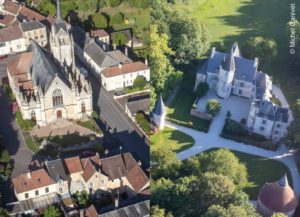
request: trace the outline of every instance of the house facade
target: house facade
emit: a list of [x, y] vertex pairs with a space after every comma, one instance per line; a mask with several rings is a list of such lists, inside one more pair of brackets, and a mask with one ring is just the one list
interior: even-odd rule
[[289, 124], [289, 109], [276, 105], [272, 101], [272, 78], [265, 73], [258, 70], [258, 59], [256, 58], [253, 60], [247, 59], [242, 56], [237, 43], [235, 41], [229, 53], [218, 52], [215, 48], [212, 49], [211, 54], [207, 61], [202, 65], [197, 75], [194, 90], [198, 87], [199, 83], [204, 82], [208, 83], [210, 89], [215, 90], [217, 95], [221, 98], [227, 99], [232, 95], [243, 97], [249, 99], [251, 102], [251, 107], [247, 121], [247, 125], [248, 129], [265, 137], [274, 141], [278, 141], [286, 135]]
[[150, 69], [147, 65], [142, 62], [138, 61], [139, 62], [134, 62], [123, 64], [119, 64], [118, 66], [114, 66], [106, 68], [101, 72], [101, 82], [103, 87], [108, 91], [120, 89], [127, 87], [129, 87], [133, 85], [134, 81], [138, 76], [142, 76], [147, 82], [150, 82]]

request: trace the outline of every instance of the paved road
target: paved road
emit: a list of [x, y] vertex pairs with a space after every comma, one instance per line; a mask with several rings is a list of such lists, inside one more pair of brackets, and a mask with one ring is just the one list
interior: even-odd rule
[[190, 148], [177, 154], [177, 157], [181, 160], [183, 160], [213, 148], [226, 148], [237, 151], [271, 159], [277, 160], [285, 164], [289, 169], [292, 177], [293, 183], [293, 187], [298, 196], [300, 193], [300, 179], [299, 174], [295, 160], [293, 151], [283, 149], [276, 151], [270, 151], [253, 146], [240, 143], [230, 140], [225, 139], [219, 136], [218, 132], [221, 132], [221, 128], [224, 126], [220, 124], [220, 118], [226, 118], [220, 115], [217, 119], [212, 122], [209, 133], [205, 133], [181, 126], [179, 126], [169, 122], [165, 122], [167, 126], [180, 131], [186, 134], [191, 136], [195, 140], [195, 144]]
[[[107, 91], [103, 88], [101, 88], [100, 82], [93, 77], [90, 74], [88, 78], [92, 84], [93, 94], [93, 102], [94, 110], [100, 113], [100, 116], [105, 120], [107, 124], [112, 130], [115, 134], [119, 141], [122, 145], [124, 152], [130, 152], [137, 158], [135, 159], [141, 160], [143, 167], [147, 170], [150, 166], [150, 150], [149, 146], [145, 143], [145, 138], [141, 138], [136, 132], [137, 125], [132, 124], [127, 116], [116, 104], [113, 98], [113, 94]], [[84, 66], [84, 63], [77, 61], [80, 65]], [[86, 65], [85, 68], [89, 68]]]

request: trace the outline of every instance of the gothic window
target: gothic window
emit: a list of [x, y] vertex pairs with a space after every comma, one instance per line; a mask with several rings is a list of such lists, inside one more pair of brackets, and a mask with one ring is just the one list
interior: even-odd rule
[[56, 89], [53, 93], [53, 106], [55, 107], [64, 105], [63, 104], [63, 98], [62, 93], [60, 89]]

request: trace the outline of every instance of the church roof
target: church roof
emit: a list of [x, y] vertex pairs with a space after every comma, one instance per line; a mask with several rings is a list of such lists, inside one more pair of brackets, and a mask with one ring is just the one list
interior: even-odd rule
[[292, 211], [296, 209], [298, 203], [298, 199], [295, 193], [291, 187], [289, 186], [286, 175], [285, 175], [278, 181], [270, 184], [266, 184], [260, 189], [258, 198], [261, 203], [267, 208], [274, 212], [279, 212], [286, 213]]
[[38, 21], [34, 21], [30, 22], [23, 22], [21, 23], [21, 27], [23, 31], [23, 32], [30, 31], [37, 29], [39, 29], [45, 27], [43, 24]]
[[159, 116], [163, 115], [165, 113], [165, 109], [163, 100], [161, 95], [160, 95], [157, 100], [155, 104], [155, 106], [152, 113]]
[[33, 55], [31, 63], [29, 68], [30, 70], [31, 77], [34, 83], [38, 86], [40, 86], [43, 91], [45, 93], [51, 84], [57, 73], [60, 73], [60, 70], [50, 58], [46, 53], [36, 42], [32, 41], [30, 45], [29, 50], [33, 52]]

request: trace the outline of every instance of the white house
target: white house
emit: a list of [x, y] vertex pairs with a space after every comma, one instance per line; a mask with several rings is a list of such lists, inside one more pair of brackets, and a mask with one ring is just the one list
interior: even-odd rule
[[11, 25], [13, 26], [9, 26], [2, 29], [0, 29], [0, 56], [6, 55], [12, 53], [16, 53], [25, 51], [27, 48], [25, 44], [25, 39], [23, 36], [23, 34], [21, 28], [20, 29], [19, 25]]
[[139, 76], [143, 76], [148, 83], [150, 80], [150, 69], [147, 65], [140, 61], [137, 62], [133, 62], [124, 64], [119, 64], [118, 66], [114, 66], [103, 69], [101, 73], [101, 79], [102, 85], [105, 89], [109, 91], [119, 89], [121, 89], [125, 87], [129, 87], [133, 85], [135, 79]]

